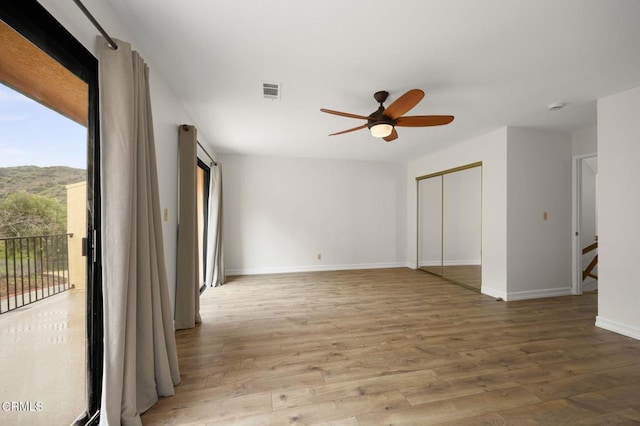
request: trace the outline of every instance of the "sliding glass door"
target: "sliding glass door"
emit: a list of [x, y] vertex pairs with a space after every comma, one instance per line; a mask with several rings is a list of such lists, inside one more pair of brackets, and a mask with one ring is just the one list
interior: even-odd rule
[[207, 259], [206, 252], [208, 236], [209, 206], [210, 182], [211, 171], [210, 167], [198, 158], [196, 172], [196, 192], [197, 214], [198, 250], [199, 261], [199, 273], [200, 293], [206, 289], [206, 282]]
[[24, 0], [0, 3], [0, 81], [7, 86], [0, 89], [1, 108], [6, 108], [14, 118], [0, 134], [1, 165], [0, 175], [8, 178], [1, 189], [14, 188], [0, 195], [0, 232], [1, 248], [0, 286], [4, 291], [0, 297], [0, 325], [2, 329], [0, 345], [0, 397], [3, 421], [7, 424], [71, 424], [78, 417], [83, 425], [99, 411], [102, 371], [102, 310], [100, 232], [100, 192], [97, 60], [35, 0]]

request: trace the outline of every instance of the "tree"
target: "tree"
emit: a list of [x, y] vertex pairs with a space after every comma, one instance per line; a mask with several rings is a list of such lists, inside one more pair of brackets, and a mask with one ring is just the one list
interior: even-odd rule
[[64, 233], [66, 229], [66, 206], [56, 199], [24, 192], [18, 192], [8, 195], [5, 199], [0, 202], [0, 237], [17, 237], [58, 234]]

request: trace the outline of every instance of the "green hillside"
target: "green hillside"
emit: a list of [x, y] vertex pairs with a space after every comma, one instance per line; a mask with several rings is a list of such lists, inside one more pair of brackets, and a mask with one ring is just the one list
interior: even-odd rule
[[22, 191], [30, 193], [54, 198], [58, 200], [64, 205], [66, 205], [66, 192], [65, 185], [76, 183], [86, 180], [86, 170], [62, 166], [43, 167], [31, 166], [12, 167], [0, 168], [0, 201], [4, 199], [9, 194]]

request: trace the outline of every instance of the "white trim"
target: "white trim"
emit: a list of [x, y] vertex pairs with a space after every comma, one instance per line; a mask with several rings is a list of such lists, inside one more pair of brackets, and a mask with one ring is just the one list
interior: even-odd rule
[[506, 292], [502, 291], [482, 285], [481, 288], [481, 293], [488, 296], [498, 299], [502, 299], [504, 302], [506, 299]]
[[420, 261], [420, 266], [456, 266], [477, 265], [481, 265], [481, 259], [477, 259], [473, 260], [450, 260], [442, 261], [438, 260]]
[[600, 328], [623, 335], [629, 337], [640, 340], [640, 329], [635, 327], [620, 323], [616, 321], [605, 319], [600, 316], [596, 316], [596, 320], [595, 325]]
[[570, 295], [572, 294], [572, 287], [565, 287], [563, 288], [558, 288], [539, 290], [526, 291], [512, 292], [507, 292], [505, 300], [509, 301], [522, 300], [543, 298], [563, 296]]
[[392, 263], [351, 264], [328, 265], [312, 266], [300, 266], [278, 267], [247, 268], [235, 269], [227, 269], [226, 276], [243, 275], [259, 275], [266, 274], [289, 273], [317, 272], [324, 271], [354, 270], [369, 269], [377, 269], [394, 268], [411, 267], [404, 262], [396, 262]]

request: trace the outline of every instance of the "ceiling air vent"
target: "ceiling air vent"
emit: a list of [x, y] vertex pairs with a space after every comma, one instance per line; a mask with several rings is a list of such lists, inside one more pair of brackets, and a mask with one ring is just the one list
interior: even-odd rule
[[280, 83], [272, 83], [262, 82], [263, 95], [265, 99], [278, 100], [280, 99], [281, 87]]

